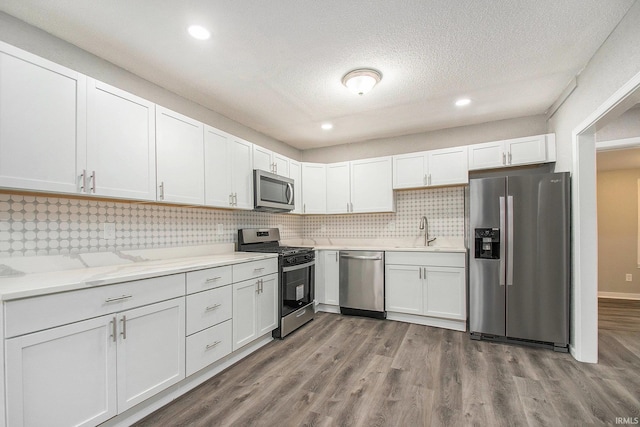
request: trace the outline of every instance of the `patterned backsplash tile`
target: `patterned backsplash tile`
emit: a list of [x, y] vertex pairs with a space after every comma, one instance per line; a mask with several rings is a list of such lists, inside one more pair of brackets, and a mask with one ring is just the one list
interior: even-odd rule
[[[171, 206], [115, 201], [110, 201], [57, 197], [46, 197], [0, 193], [0, 257], [17, 256], [49, 255], [135, 249], [156, 248], [237, 242], [237, 228], [258, 227], [280, 227], [283, 240], [302, 238], [302, 218], [296, 215]], [[103, 223], [115, 223], [117, 237], [113, 240], [105, 240], [99, 225]], [[218, 234], [218, 224], [222, 224], [222, 233]]]
[[[185, 246], [236, 242], [238, 228], [267, 227], [279, 227], [282, 240], [329, 237], [340, 238], [390, 238], [413, 237], [421, 234], [419, 227], [420, 219], [424, 214], [429, 219], [429, 236], [461, 237], [464, 233], [464, 191], [462, 187], [402, 191], [396, 194], [397, 208], [396, 213], [317, 216], [302, 217], [295, 215], [160, 205], [141, 203], [58, 197], [48, 197], [19, 194], [0, 193], [0, 257], [46, 255]], [[106, 241], [100, 227], [101, 223], [115, 223], [116, 239]], [[218, 234], [218, 225], [222, 225], [222, 233]]]
[[435, 237], [463, 237], [465, 224], [464, 213], [464, 187], [445, 187], [441, 188], [403, 191], [396, 192], [396, 213], [338, 215], [328, 216], [318, 215], [305, 217], [303, 224], [303, 234], [305, 238], [401, 238], [416, 237], [424, 232], [419, 227], [422, 216], [426, 216], [429, 223], [429, 235]]

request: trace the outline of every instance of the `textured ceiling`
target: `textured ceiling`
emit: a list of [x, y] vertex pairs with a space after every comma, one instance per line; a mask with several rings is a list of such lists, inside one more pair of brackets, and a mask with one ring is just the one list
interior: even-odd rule
[[[157, 84], [250, 127], [296, 147], [304, 149], [543, 113], [555, 101], [572, 77], [582, 69], [635, 0], [486, 0], [482, 1], [420, 0], [287, 0], [269, 1], [243, 0], [158, 2], [153, 0], [0, 0], [0, 10], [42, 29]], [[359, 67], [374, 67], [383, 73], [383, 81], [368, 95], [355, 96], [340, 84], [344, 73]], [[208, 27], [213, 34], [209, 41], [197, 41], [187, 36], [186, 26], [196, 23]], [[459, 109], [452, 104], [459, 97], [471, 97], [473, 104]], [[319, 124], [328, 121], [335, 125], [332, 131], [322, 131]]]

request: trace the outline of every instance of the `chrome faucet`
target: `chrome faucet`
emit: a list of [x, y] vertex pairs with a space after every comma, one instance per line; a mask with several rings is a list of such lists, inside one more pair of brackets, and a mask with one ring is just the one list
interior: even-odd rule
[[433, 238], [429, 239], [428, 222], [427, 216], [423, 216], [421, 219], [419, 227], [420, 230], [425, 230], [425, 246], [429, 246], [430, 243], [436, 240], [436, 238]]

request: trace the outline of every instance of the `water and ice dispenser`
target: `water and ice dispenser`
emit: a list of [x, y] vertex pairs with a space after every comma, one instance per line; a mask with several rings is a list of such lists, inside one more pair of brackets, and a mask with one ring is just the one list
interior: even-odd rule
[[475, 228], [475, 258], [488, 259], [500, 259], [500, 228]]

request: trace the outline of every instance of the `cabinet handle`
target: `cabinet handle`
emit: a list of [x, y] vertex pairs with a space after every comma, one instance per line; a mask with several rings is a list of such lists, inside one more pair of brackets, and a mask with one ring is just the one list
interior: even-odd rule
[[428, 185], [431, 185], [432, 182], [431, 175], [429, 172], [428, 179]]
[[162, 180], [161, 183], [159, 186], [160, 191], [160, 195], [159, 196], [160, 200], [164, 200], [164, 183]]
[[221, 343], [221, 341], [214, 341], [216, 342], [206, 345], [205, 350], [208, 350], [215, 347]]
[[126, 317], [127, 316], [123, 315], [121, 320], [122, 322], [122, 330], [121, 334], [123, 337], [123, 339], [126, 339]]
[[306, 213], [306, 204], [303, 203], [303, 213]]
[[86, 186], [86, 169], [83, 169], [82, 173], [80, 176], [80, 190], [81, 192], [85, 192]]
[[256, 282], [256, 293], [260, 293], [260, 282], [258, 279]]
[[419, 278], [422, 279], [422, 268], [419, 268]]
[[237, 206], [238, 202], [237, 201], [237, 193], [234, 193], [234, 206]]
[[229, 205], [232, 206], [233, 204], [233, 198], [232, 200], [233, 195], [231, 192], [229, 195]]
[[111, 321], [110, 321], [112, 328], [112, 332], [111, 337], [115, 343], [117, 340], [117, 319], [115, 315]]
[[335, 261], [338, 262], [338, 252], [335, 252]]
[[423, 183], [424, 185], [428, 185], [428, 181], [427, 174], [425, 174], [423, 178]]
[[351, 212], [354, 212], [353, 203], [350, 203], [351, 208]]
[[423, 278], [426, 279], [427, 277], [427, 273], [426, 268], [425, 266], [423, 274]]
[[208, 312], [216, 309], [222, 305], [220, 304], [214, 304], [213, 306], [209, 306], [205, 308], [205, 312]]
[[502, 154], [502, 164], [505, 165], [506, 165], [506, 154], [504, 151]]
[[106, 303], [114, 302], [123, 300], [127, 299], [132, 298], [133, 295], [123, 295], [119, 297], [111, 297], [106, 299], [105, 302]]
[[512, 155], [510, 151], [508, 154], [508, 160], [509, 164], [512, 164]]
[[278, 167], [277, 163], [274, 163], [275, 171], [276, 175], [278, 172], [278, 170], [277, 165]]
[[209, 283], [213, 282], [222, 278], [221, 276], [216, 276], [218, 277], [207, 278], [205, 281], [205, 283]]
[[92, 171], [91, 178], [90, 178], [92, 183], [91, 190], [91, 192], [95, 194], [96, 192], [96, 172], [94, 171]]
[[262, 267], [258, 267], [260, 268], [254, 268], [254, 273], [263, 271], [266, 268]]

